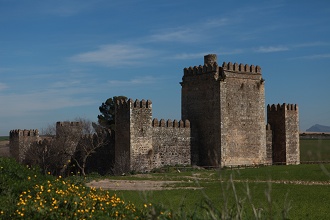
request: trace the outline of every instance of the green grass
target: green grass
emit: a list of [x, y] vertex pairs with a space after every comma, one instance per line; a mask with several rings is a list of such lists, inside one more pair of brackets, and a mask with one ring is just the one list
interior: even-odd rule
[[0, 136], [0, 141], [9, 141], [9, 136]]
[[[181, 207], [185, 207], [186, 212], [191, 213], [195, 211], [202, 212], [204, 207], [208, 207], [206, 201], [211, 201], [212, 206], [224, 213], [237, 212], [238, 207], [242, 207], [243, 212], [242, 215], [244, 219], [256, 218], [252, 207], [260, 211], [261, 218], [276, 219], [283, 219], [283, 213], [288, 212], [287, 218], [294, 219], [326, 219], [330, 214], [330, 205], [328, 201], [329, 191], [329, 185], [303, 185], [288, 183], [288, 180], [293, 181], [298, 181], [321, 182], [329, 184], [330, 180], [330, 165], [312, 165], [281, 166], [274, 166], [233, 170], [223, 170], [219, 171], [207, 170], [176, 173], [152, 174], [149, 178], [155, 180], [172, 180], [183, 181], [176, 185], [178, 187], [188, 186], [202, 187], [202, 189], [180, 189], [142, 192], [136, 191], [117, 191], [116, 193], [127, 201], [131, 201], [136, 205], [149, 202], [155, 204], [160, 203], [175, 212], [180, 213]], [[198, 178], [194, 182], [193, 177], [197, 174]], [[268, 181], [284, 181], [279, 183]], [[116, 177], [116, 179], [122, 179], [122, 177]], [[238, 197], [236, 202], [235, 195]], [[272, 199], [269, 201], [267, 196]], [[138, 179], [135, 175], [134, 179]]]
[[[245, 219], [326, 219], [330, 216], [330, 205], [329, 201], [330, 185], [330, 164], [303, 164], [301, 165], [279, 166], [267, 166], [258, 168], [210, 170], [187, 168], [177, 172], [177, 167], [168, 169], [166, 173], [151, 173], [147, 175], [137, 175], [118, 177], [107, 177], [111, 179], [140, 180], [171, 180], [180, 182], [170, 186], [176, 188], [157, 191], [109, 191], [111, 195], [115, 194], [126, 202], [132, 202], [137, 207], [144, 207], [144, 204], [151, 204], [164, 212], [171, 213], [174, 219], [211, 219], [213, 213], [219, 218], [225, 216], [230, 219], [238, 217]], [[40, 175], [38, 169], [30, 169], [17, 165], [14, 161], [0, 158], [0, 209], [10, 213], [16, 210], [16, 205], [22, 192], [31, 189], [37, 184], [41, 184], [49, 181], [54, 182], [54, 177]], [[330, 140], [301, 140], [301, 161], [330, 161]], [[329, 185], [309, 185], [293, 184], [300, 181], [307, 182], [320, 182]], [[78, 177], [64, 179], [79, 184], [84, 180]], [[102, 178], [99, 176], [91, 176], [87, 180]], [[181, 187], [194, 187], [197, 189], [186, 189]], [[35, 177], [28, 181], [27, 176]]]
[[[121, 177], [107, 177], [111, 179], [170, 180], [180, 181], [168, 189], [157, 191], [115, 191], [109, 190], [109, 195], [116, 195], [123, 200], [135, 204], [139, 213], [148, 216], [147, 211], [153, 211], [155, 206], [158, 213], [171, 213], [172, 219], [212, 219], [213, 214], [217, 220], [223, 216], [229, 219], [239, 218], [244, 219], [325, 219], [329, 216], [330, 205], [329, 200], [330, 165], [305, 164], [303, 165], [279, 166], [272, 166], [231, 170], [230, 169], [214, 170], [181, 169], [181, 173], [176, 170], [179, 168], [169, 169], [169, 173], [152, 173], [145, 175], [137, 175]], [[21, 202], [19, 210], [18, 205], [21, 197], [32, 196], [26, 203], [24, 213], [32, 219], [44, 218], [40, 213], [33, 211], [36, 204], [33, 200], [33, 195], [40, 195], [41, 185], [45, 189], [51, 189], [48, 195], [44, 190], [42, 199], [45, 201], [57, 196], [60, 201], [66, 200], [74, 202], [80, 200], [79, 194], [87, 192], [72, 188], [72, 183], [80, 187], [83, 180], [79, 177], [71, 177], [62, 180], [69, 184], [68, 186], [50, 175], [42, 176], [37, 169], [28, 169], [17, 164], [12, 160], [0, 158], [0, 211], [4, 211], [4, 216], [15, 217], [15, 210], [23, 211]], [[296, 181], [322, 182], [329, 185], [306, 185], [292, 184]], [[55, 192], [59, 187], [73, 192], [65, 197], [60, 197]], [[61, 212], [68, 212], [66, 215], [71, 214], [80, 210], [71, 204], [69, 213], [65, 207], [61, 208]], [[51, 219], [62, 219], [56, 211]], [[88, 204], [93, 204], [93, 200], [86, 200], [85, 209], [89, 207]], [[143, 207], [149, 203], [153, 205], [143, 211]], [[100, 209], [99, 218], [106, 217]], [[188, 189], [179, 187], [195, 187], [195, 189]], [[31, 194], [21, 194], [30, 190]], [[123, 212], [127, 209], [116, 209]], [[166, 215], [161, 218], [165, 219], [170, 215]], [[45, 210], [51, 208], [45, 205]], [[51, 188], [48, 181], [53, 185]]]
[[301, 139], [300, 141], [301, 161], [330, 161], [330, 140], [328, 139]]

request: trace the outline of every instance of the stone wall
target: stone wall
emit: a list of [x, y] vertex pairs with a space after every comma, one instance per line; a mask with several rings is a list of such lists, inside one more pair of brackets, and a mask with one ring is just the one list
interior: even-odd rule
[[273, 163], [298, 164], [300, 163], [300, 158], [299, 135], [299, 121], [298, 106], [296, 105], [283, 103], [281, 106], [280, 104], [274, 105], [267, 105], [267, 118], [268, 122], [271, 126], [273, 133]]
[[272, 164], [273, 160], [272, 157], [273, 159], [273, 144], [272, 139], [273, 137], [271, 127], [269, 123], [266, 126], [266, 164]]
[[[152, 120], [152, 104], [150, 100], [134, 101], [130, 99], [126, 101], [120, 100], [115, 104], [115, 147], [114, 151], [115, 167], [123, 171], [135, 170], [140, 172], [167, 165], [177, 165], [224, 166], [281, 163], [291, 164], [300, 162], [299, 133], [299, 117], [297, 105], [272, 105], [267, 108], [267, 119], [269, 124], [265, 127], [266, 123], [265, 108], [265, 87], [260, 66], [225, 62], [219, 67], [215, 53], [204, 56], [204, 65], [184, 68], [181, 86], [181, 105], [182, 121]], [[38, 131], [32, 130], [15, 130], [10, 132], [10, 153], [19, 161], [24, 161], [24, 154], [31, 143], [39, 139]], [[63, 137], [61, 130], [70, 129], [78, 133], [82, 130], [79, 124], [67, 122], [58, 122], [56, 126], [58, 139]]]
[[239, 165], [243, 164], [247, 165], [258, 164], [262, 164], [266, 162], [265, 106], [264, 95], [264, 80], [262, 79], [261, 70], [258, 66], [227, 63], [224, 62], [222, 66], [223, 81], [220, 81], [221, 87], [220, 93], [226, 94], [221, 97], [221, 110], [223, 130], [224, 135], [221, 140], [222, 156], [222, 166], [231, 165]]
[[130, 119], [130, 159], [131, 161], [130, 166], [131, 170], [140, 171], [150, 170], [153, 168], [152, 165], [152, 132], [153, 132], [151, 124], [152, 124], [152, 104], [150, 100], [147, 101], [143, 100], [142, 101], [136, 100], [132, 106], [131, 110]]
[[114, 166], [117, 171], [115, 172], [125, 172], [130, 170], [130, 162], [131, 164], [130, 155], [130, 134], [131, 130], [130, 121], [131, 113], [131, 109], [134, 105], [132, 100], [129, 100], [126, 102], [122, 100], [118, 100], [116, 104], [115, 111], [115, 162]]
[[266, 162], [266, 142], [265, 119], [264, 85], [260, 66], [226, 63], [219, 67], [217, 63], [217, 56], [213, 54], [209, 54], [204, 57], [204, 66], [198, 66], [185, 68], [181, 84], [182, 86], [182, 119], [189, 119], [191, 123], [192, 141], [191, 147], [192, 159], [192, 163], [204, 166], [220, 166], [244, 164], [258, 164]]
[[184, 123], [181, 119], [181, 121], [173, 120], [175, 121], [169, 120], [165, 121], [164, 119], [159, 120], [155, 119], [153, 121], [153, 134], [152, 141], [153, 149], [152, 153], [153, 159], [153, 167], [161, 167], [167, 165], [191, 165], [190, 154], [190, 123], [187, 119]]
[[132, 170], [137, 171], [149, 171], [155, 168], [167, 165], [190, 165], [190, 130], [189, 121], [175, 121], [168, 120], [166, 123], [164, 119], [159, 121], [156, 119], [152, 120], [152, 104], [150, 100], [147, 101], [143, 100], [142, 101], [129, 99], [127, 102], [121, 101], [116, 105], [116, 124], [115, 159], [116, 157], [115, 169], [124, 172]]
[[11, 130], [9, 134], [9, 150], [11, 157], [12, 157], [17, 161], [21, 163], [25, 160], [25, 155], [27, 151], [28, 151], [32, 143], [34, 143], [40, 140], [39, 133], [37, 129], [35, 130], [25, 130], [18, 129], [16, 130]]
[[287, 104], [286, 107], [285, 121], [286, 123], [285, 128], [286, 126], [286, 164], [300, 164], [300, 151], [299, 130], [299, 120], [298, 105], [291, 104]]
[[181, 93], [182, 104], [181, 102], [182, 120], [189, 120], [191, 124], [191, 134], [192, 138], [191, 143], [191, 159], [193, 164], [204, 166], [217, 166], [220, 164], [221, 152], [221, 147], [220, 132], [221, 132], [220, 99], [219, 72], [219, 67], [216, 61], [216, 55], [204, 56], [204, 65], [186, 68], [184, 69], [184, 73], [181, 84], [182, 88]]

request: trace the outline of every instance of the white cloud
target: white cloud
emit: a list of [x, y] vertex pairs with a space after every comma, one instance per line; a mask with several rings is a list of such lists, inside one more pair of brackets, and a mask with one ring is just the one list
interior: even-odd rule
[[284, 46], [271, 46], [267, 47], [260, 47], [256, 49], [255, 48], [255, 52], [264, 53], [270, 53], [274, 52], [287, 51], [289, 50], [289, 48]]
[[143, 60], [149, 57], [152, 57], [155, 53], [154, 51], [147, 49], [141, 47], [121, 44], [110, 44], [106, 45], [100, 46], [98, 50], [93, 51], [79, 54], [72, 57], [71, 58], [72, 61], [80, 62], [91, 63], [101, 64], [107, 66], [117, 66], [126, 65], [130, 66], [142, 64]]

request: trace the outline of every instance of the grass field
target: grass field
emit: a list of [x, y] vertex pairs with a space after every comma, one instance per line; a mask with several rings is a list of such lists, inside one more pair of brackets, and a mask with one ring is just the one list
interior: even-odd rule
[[[217, 170], [195, 169], [191, 168], [181, 169], [179, 173], [176, 168], [170, 168], [168, 173], [152, 173], [144, 175], [139, 175], [112, 177], [101, 177], [112, 179], [167, 181], [179, 181], [164, 190], [150, 191], [120, 191], [108, 190], [111, 195], [115, 194], [124, 201], [133, 203], [140, 211], [148, 204], [152, 204], [152, 207], [158, 207], [159, 213], [170, 213], [173, 219], [285, 219], [329, 219], [330, 213], [330, 164], [304, 164], [288, 166], [272, 166], [231, 170], [227, 169]], [[55, 180], [33, 173], [24, 167], [20, 167], [12, 162], [3, 162], [0, 167], [0, 219], [12, 218], [18, 214], [13, 214], [23, 191], [35, 189], [34, 184], [46, 186], [46, 180], [58, 184]], [[330, 160], [330, 140], [301, 140], [301, 161]], [[45, 216], [34, 216], [36, 204], [32, 203], [26, 205], [25, 209], [30, 219], [36, 219], [45, 218]], [[64, 200], [72, 201], [79, 200], [79, 193], [72, 191]], [[79, 210], [75, 204], [68, 204], [72, 209], [69, 213], [75, 213]], [[28, 179], [34, 175], [38, 176], [32, 181]], [[100, 219], [106, 216], [99, 211]], [[100, 178], [90, 176], [88, 180]], [[48, 219], [62, 219], [57, 216]], [[49, 195], [57, 195], [54, 190]], [[63, 207], [64, 212], [68, 212], [67, 208]], [[165, 217], [161, 219], [167, 219], [170, 215]], [[76, 177], [81, 183], [80, 177]], [[67, 183], [67, 179], [62, 179]], [[127, 210], [123, 208], [118, 210]], [[143, 214], [144, 210], [139, 212]]]
[[[63, 179], [40, 175], [39, 171], [30, 170], [7, 159], [0, 158], [0, 219], [66, 219], [60, 214], [71, 215], [73, 219], [81, 219], [92, 215], [81, 212], [90, 212], [92, 207], [96, 206], [97, 219], [107, 219], [108, 213], [112, 212], [115, 217], [117, 210], [120, 217], [120, 211], [125, 212], [126, 219], [133, 219], [136, 214], [143, 215], [140, 219], [153, 219], [149, 216], [154, 212], [159, 214], [161, 219], [309, 219], [328, 219], [330, 212], [329, 194], [330, 190], [330, 165], [311, 164], [284, 166], [272, 166], [231, 170], [227, 169], [219, 170], [213, 170], [186, 168], [178, 172], [178, 168], [170, 168], [168, 173], [152, 173], [132, 176], [102, 177], [103, 178], [132, 180], [177, 181], [163, 190], [151, 191], [119, 191], [109, 190], [107, 194], [96, 191], [89, 191], [80, 184], [99, 177], [88, 177], [84, 180], [80, 177], [73, 177]], [[114, 205], [114, 199], [105, 200], [104, 194], [110, 198], [117, 197], [126, 202]], [[121, 205], [130, 203], [135, 204], [134, 212], [129, 210]], [[106, 206], [109, 200], [111, 206]], [[88, 196], [90, 192], [94, 196]], [[147, 210], [150, 215], [146, 214]]]
[[305, 139], [301, 140], [300, 141], [301, 161], [330, 161], [330, 140], [328, 139]]
[[285, 218], [292, 219], [327, 219], [330, 214], [330, 203], [328, 202], [330, 194], [330, 173], [330, 165], [296, 165], [294, 166], [274, 166], [233, 170], [219, 170], [221, 171], [209, 170], [167, 173], [161, 174], [153, 174], [150, 178], [154, 180], [174, 180], [181, 181], [176, 187], [203, 187], [200, 189], [182, 189], [145, 192], [133, 191], [116, 191], [117, 195], [128, 201], [131, 201], [136, 204], [141, 204], [149, 202], [155, 204], [160, 203], [179, 213], [182, 207], [191, 212], [197, 210], [200, 212], [210, 209], [215, 208], [222, 213], [237, 213], [240, 209], [244, 219], [255, 219], [257, 215], [253, 212], [254, 208], [260, 215], [261, 219], [281, 219]]
[[7, 136], [0, 136], [0, 141], [8, 141], [9, 139], [9, 137]]
[[[152, 173], [144, 175], [137, 175], [118, 177], [109, 176], [104, 178], [124, 180], [178, 181], [163, 190], [147, 191], [122, 191], [108, 190], [111, 195], [116, 194], [120, 199], [134, 204], [141, 210], [148, 204], [152, 204], [152, 207], [158, 207], [159, 213], [171, 213], [171, 217], [175, 219], [269, 219], [329, 219], [330, 213], [330, 164], [304, 164], [288, 166], [272, 166], [231, 170], [229, 169], [213, 170], [186, 168], [179, 171], [175, 168], [170, 168], [168, 172], [162, 173]], [[18, 214], [7, 214], [13, 212], [22, 192], [34, 188], [33, 184], [28, 178], [34, 175], [24, 167], [12, 168], [17, 166], [7, 162], [0, 165], [0, 219], [12, 218]], [[330, 161], [330, 140], [310, 140], [300, 140], [301, 154], [301, 161]], [[38, 174], [34, 184], [41, 185], [50, 178], [43, 177]], [[44, 216], [33, 217], [34, 204], [32, 203], [25, 208], [31, 212], [29, 217], [36, 219], [44, 218]], [[73, 198], [78, 199], [73, 195], [68, 195], [68, 201]], [[0, 137], [0, 140], [6, 141], [9, 137]], [[75, 213], [79, 209], [73, 209], [69, 212]], [[88, 180], [100, 178], [90, 176]], [[84, 181], [80, 177], [76, 177], [79, 182]], [[107, 216], [99, 213], [101, 219]], [[49, 219], [62, 219], [58, 216]], [[143, 215], [146, 211], [140, 211]], [[162, 220], [170, 216], [166, 215]], [[68, 180], [63, 179], [66, 183]]]

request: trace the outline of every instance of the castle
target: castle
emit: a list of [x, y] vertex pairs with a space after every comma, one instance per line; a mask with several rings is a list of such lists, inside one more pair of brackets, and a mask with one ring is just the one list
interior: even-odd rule
[[[204, 56], [204, 65], [184, 68], [181, 85], [182, 87], [181, 102], [182, 120], [176, 120], [152, 119], [152, 104], [150, 100], [137, 100], [117, 101], [115, 111], [115, 165], [125, 166], [127, 170], [146, 171], [167, 165], [193, 165], [213, 167], [219, 167], [245, 165], [273, 164], [277, 163], [286, 164], [300, 164], [299, 133], [299, 119], [298, 106], [293, 104], [269, 105], [265, 109], [265, 83], [259, 66], [223, 62], [219, 67], [215, 53]], [[16, 130], [10, 132], [10, 140], [14, 149], [12, 156], [18, 158], [21, 146], [33, 140], [28, 136], [37, 136], [35, 131], [29, 131]], [[23, 156], [25, 150], [21, 150]], [[267, 119], [265, 115], [267, 109]]]

